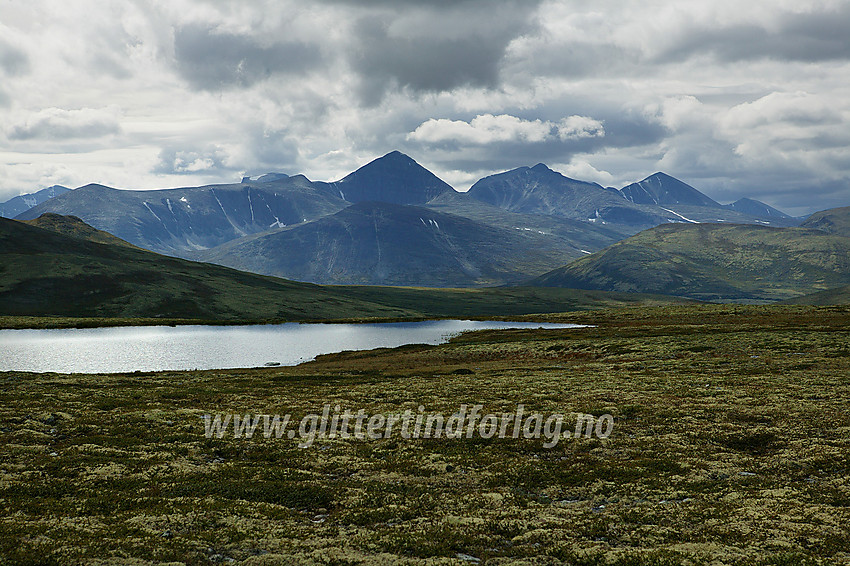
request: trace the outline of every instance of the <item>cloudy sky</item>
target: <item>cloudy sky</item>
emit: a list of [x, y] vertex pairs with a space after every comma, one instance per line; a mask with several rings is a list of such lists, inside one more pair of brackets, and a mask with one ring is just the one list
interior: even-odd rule
[[242, 0], [1, 0], [0, 5], [0, 200], [57, 183], [72, 187], [94, 181], [121, 188], [156, 188], [236, 181], [243, 175], [275, 171], [302, 173], [315, 180], [334, 180], [393, 148], [403, 151], [462, 191], [482, 176], [541, 161], [569, 176], [619, 187], [661, 170], [687, 181], [723, 203], [748, 195], [798, 215], [850, 202], [850, 0], [539, 0]]

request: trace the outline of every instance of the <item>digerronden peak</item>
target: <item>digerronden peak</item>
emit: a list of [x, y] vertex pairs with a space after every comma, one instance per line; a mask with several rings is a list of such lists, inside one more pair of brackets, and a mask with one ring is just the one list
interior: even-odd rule
[[332, 184], [344, 200], [353, 203], [368, 201], [375, 201], [396, 204], [423, 204], [446, 192], [456, 192], [450, 185], [408, 156], [398, 151], [393, 151], [368, 163], [340, 180]]

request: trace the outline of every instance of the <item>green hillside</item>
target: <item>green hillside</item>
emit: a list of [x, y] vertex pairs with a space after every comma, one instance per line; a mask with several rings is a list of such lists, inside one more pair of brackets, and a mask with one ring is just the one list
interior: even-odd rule
[[785, 299], [850, 284], [850, 239], [833, 235], [817, 230], [793, 228], [787, 229], [746, 225], [692, 224], [670, 224], [647, 230], [597, 253], [564, 266], [532, 281], [532, 285], [567, 287], [627, 292], [659, 293], [705, 300], [740, 300], [769, 301]]
[[81, 219], [75, 216], [68, 216], [52, 213], [45, 213], [35, 219], [22, 221], [26, 224], [61, 234], [87, 240], [96, 243], [116, 245], [138, 249], [142, 249], [105, 231], [98, 230], [87, 224]]
[[821, 306], [836, 305], [850, 305], [850, 285], [818, 292], [783, 301], [788, 304], [809, 305]]
[[129, 247], [99, 243], [27, 225], [16, 221], [0, 219], [0, 308], [5, 315], [55, 315], [59, 316], [196, 318], [212, 319], [281, 318], [292, 320], [369, 316], [410, 316], [410, 312], [344, 296], [330, 289], [245, 273], [223, 267], [191, 262]]
[[[168, 257], [132, 247], [91, 241], [113, 238], [87, 226], [79, 220], [48, 217], [40, 222], [53, 228], [48, 230], [12, 220], [0, 219], [0, 316], [100, 317], [172, 319], [194, 319], [226, 321], [359, 319], [368, 318], [408, 318], [470, 316], [508, 316], [626, 305], [670, 303], [670, 298], [556, 289], [427, 289], [372, 287], [327, 287], [247, 273], [224, 267]], [[7, 318], [3, 326], [14, 325]], [[24, 326], [36, 324], [29, 320]]]
[[809, 218], [805, 220], [801, 227], [821, 230], [836, 235], [850, 237], [850, 207], [843, 207], [830, 209], [812, 214]]

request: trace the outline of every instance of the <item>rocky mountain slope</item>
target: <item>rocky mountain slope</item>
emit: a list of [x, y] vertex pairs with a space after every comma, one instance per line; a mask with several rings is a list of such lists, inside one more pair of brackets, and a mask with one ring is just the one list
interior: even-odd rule
[[87, 185], [36, 206], [17, 217], [22, 220], [34, 219], [46, 212], [76, 216], [91, 225], [148, 250], [174, 255], [183, 255], [189, 251], [214, 247], [240, 237], [278, 227], [301, 223], [337, 212], [348, 204], [326, 186], [310, 182], [305, 176], [278, 178], [270, 182], [252, 181], [242, 183], [146, 191], [138, 190], [121, 190], [99, 185]]
[[543, 272], [563, 255], [559, 251], [536, 246], [545, 236], [536, 233], [489, 226], [470, 219], [421, 207], [375, 202], [361, 202], [330, 216], [295, 227], [234, 241], [226, 245], [196, 254], [197, 258], [249, 271], [320, 283], [400, 285], [451, 287], [516, 283], [528, 278], [528, 273]]
[[13, 218], [38, 205], [45, 201], [62, 194], [66, 193], [72, 189], [59, 185], [55, 185], [33, 193], [16, 196], [0, 204], [0, 217]]

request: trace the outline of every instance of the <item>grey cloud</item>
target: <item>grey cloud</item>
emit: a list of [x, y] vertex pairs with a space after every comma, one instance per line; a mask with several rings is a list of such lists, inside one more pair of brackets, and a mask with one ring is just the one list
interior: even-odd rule
[[723, 203], [731, 202], [745, 196], [766, 202], [789, 214], [797, 216], [806, 216], [818, 210], [847, 206], [850, 201], [850, 177], [830, 180], [817, 178], [798, 170], [781, 170], [776, 172], [766, 171], [748, 171], [741, 178], [735, 177], [724, 179], [718, 176], [693, 185], [701, 189], [715, 185], [717, 189], [705, 191]]
[[723, 28], [698, 28], [685, 30], [680, 41], [656, 57], [657, 62], [678, 61], [709, 52], [721, 61], [729, 62], [756, 59], [773, 59], [783, 61], [815, 62], [850, 58], [850, 5], [845, 3], [836, 10], [784, 15], [777, 29], [768, 29], [754, 25], [735, 25]]
[[40, 139], [53, 141], [69, 139], [96, 138], [119, 133], [121, 129], [115, 115], [110, 112], [93, 109], [66, 110], [57, 108], [49, 108], [34, 114], [25, 121], [12, 126], [7, 133], [8, 138], [12, 140], [27, 140]]
[[115, 54], [109, 54], [111, 55], [99, 54], [93, 57], [90, 64], [99, 72], [106, 74], [117, 79], [130, 79], [133, 75], [132, 70], [129, 65], [129, 61], [125, 58], [123, 59]]
[[272, 171], [294, 172], [299, 158], [298, 141], [284, 131], [280, 132], [271, 132], [258, 129], [249, 133], [249, 138], [246, 144], [246, 151], [252, 159], [251, 169], [258, 173], [264, 173]]
[[321, 58], [318, 46], [295, 41], [266, 42], [264, 38], [220, 32], [205, 26], [191, 25], [175, 29], [175, 54], [178, 71], [194, 87], [207, 90], [236, 86], [249, 86], [277, 74], [303, 73], [316, 66]]
[[621, 46], [603, 43], [592, 43], [584, 41], [575, 41], [553, 48], [544, 48], [536, 50], [531, 58], [513, 58], [508, 63], [511, 75], [527, 80], [540, 76], [561, 76], [579, 79], [591, 76], [597, 76], [601, 73], [610, 74], [622, 74], [627, 68], [631, 72], [646, 72], [639, 67], [641, 56], [637, 51], [630, 51]]
[[496, 83], [498, 75], [498, 63], [501, 58], [504, 47], [502, 38], [493, 38], [492, 42], [476, 41], [472, 38], [461, 38], [437, 41], [427, 38], [389, 38], [384, 27], [373, 22], [363, 22], [357, 34], [366, 36], [361, 45], [361, 52], [355, 62], [356, 69], [365, 76], [366, 80], [376, 80], [383, 84], [390, 80], [396, 80], [399, 86], [408, 87], [415, 91], [442, 91], [465, 85], [493, 87]]
[[425, 6], [439, 8], [449, 8], [464, 4], [472, 4], [480, 1], [478, 0], [319, 0], [321, 3], [333, 5], [346, 5], [360, 8], [367, 7], [390, 7], [397, 8], [402, 6], [411, 7], [420, 7]]
[[29, 71], [29, 59], [26, 53], [0, 39], [0, 69], [8, 76], [19, 76]]
[[[464, 2], [383, 2], [366, 4], [388, 8], [381, 10], [367, 10], [358, 16], [354, 29], [349, 59], [361, 82], [361, 99], [367, 104], [377, 104], [387, 90], [395, 88], [407, 89], [413, 93], [442, 92], [465, 86], [492, 88], [498, 86], [501, 65], [510, 42], [530, 29], [530, 17], [537, 8], [539, 1], [493, 3], [481, 0], [468, 0]], [[416, 30], [399, 33], [394, 27], [403, 17], [408, 25], [410, 18], [417, 18]]]

